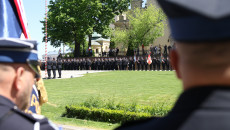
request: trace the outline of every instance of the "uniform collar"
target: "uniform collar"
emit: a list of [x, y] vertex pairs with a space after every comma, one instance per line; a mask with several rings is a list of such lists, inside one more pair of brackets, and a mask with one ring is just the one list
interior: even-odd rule
[[0, 106], [8, 106], [6, 107], [17, 109], [17, 106], [11, 101], [3, 96], [0, 95]]
[[172, 112], [189, 111], [191, 111], [201, 107], [205, 107], [214, 108], [221, 107], [221, 108], [225, 107], [230, 108], [230, 86], [202, 86], [198, 87], [187, 90], [181, 94], [175, 105], [175, 106], [172, 110]]

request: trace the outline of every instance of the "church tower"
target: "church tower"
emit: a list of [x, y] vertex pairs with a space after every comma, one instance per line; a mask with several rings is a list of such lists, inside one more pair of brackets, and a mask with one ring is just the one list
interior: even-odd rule
[[142, 6], [143, 0], [132, 0], [131, 3], [131, 8], [132, 10], [136, 8], [142, 8]]

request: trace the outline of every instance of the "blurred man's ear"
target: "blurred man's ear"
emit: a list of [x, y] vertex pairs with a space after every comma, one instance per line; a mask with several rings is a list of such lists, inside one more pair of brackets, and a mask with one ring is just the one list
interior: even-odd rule
[[16, 71], [16, 75], [14, 81], [14, 85], [16, 90], [20, 90], [22, 87], [22, 83], [23, 79], [22, 76], [23, 78], [23, 73], [25, 73], [25, 69], [22, 67], [18, 67], [17, 69], [16, 67], [15, 73]]
[[179, 58], [178, 53], [176, 49], [172, 49], [170, 52], [170, 54], [171, 64], [173, 68], [176, 72], [177, 77], [180, 79], [181, 79], [181, 76], [179, 68]]

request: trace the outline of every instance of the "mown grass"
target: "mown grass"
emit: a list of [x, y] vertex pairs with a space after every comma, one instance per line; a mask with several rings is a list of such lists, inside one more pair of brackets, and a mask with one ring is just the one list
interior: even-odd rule
[[174, 72], [162, 71], [134, 71], [115, 71], [111, 72], [107, 72], [90, 74], [86, 74], [84, 77], [67, 79], [63, 79], [45, 80], [45, 84], [48, 94], [49, 102], [42, 106], [42, 114], [43, 114], [56, 123], [60, 124], [73, 125], [101, 129], [112, 129], [118, 126], [120, 124], [112, 124], [103, 122], [99, 122], [83, 120], [67, 118], [61, 116], [65, 110], [64, 107], [67, 105], [81, 104], [82, 103], [90, 98], [99, 98], [103, 100], [110, 100], [116, 103], [129, 104], [135, 103], [139, 105], [148, 105], [152, 106], [155, 104], [161, 104], [167, 102], [167, 104], [173, 104], [182, 90], [180, 81], [176, 79]]

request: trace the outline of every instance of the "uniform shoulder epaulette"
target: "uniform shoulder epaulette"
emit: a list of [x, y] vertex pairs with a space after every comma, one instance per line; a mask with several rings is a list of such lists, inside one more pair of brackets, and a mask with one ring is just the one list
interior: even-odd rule
[[[17, 109], [12, 109], [13, 112], [17, 114], [30, 121], [35, 123], [36, 122], [39, 120], [43, 119], [42, 118], [38, 119], [35, 118], [31, 115], [23, 112]], [[45, 119], [44, 115], [43, 118], [44, 119]]]
[[[52, 130], [50, 129], [54, 130], [58, 130], [58, 129], [55, 124], [54, 124], [50, 121], [44, 116], [36, 114], [28, 114], [21, 111], [17, 109], [12, 109], [12, 111], [21, 116], [27, 120], [31, 122], [36, 126], [33, 127], [42, 128], [43, 128], [47, 130]], [[39, 124], [37, 127], [36, 124]]]

